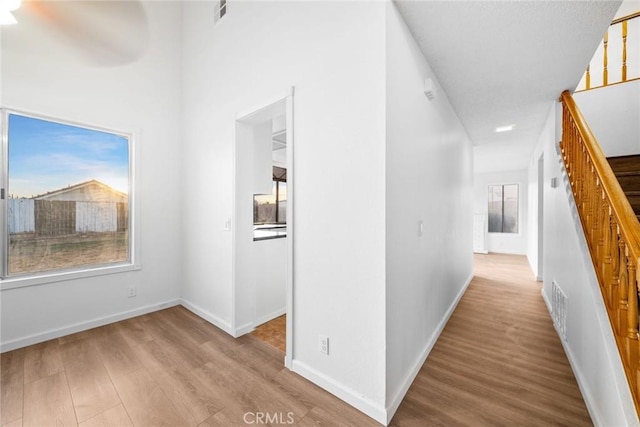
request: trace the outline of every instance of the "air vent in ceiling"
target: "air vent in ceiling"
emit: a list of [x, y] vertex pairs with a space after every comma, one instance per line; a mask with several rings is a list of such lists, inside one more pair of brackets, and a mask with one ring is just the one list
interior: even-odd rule
[[215, 16], [215, 24], [219, 21], [226, 15], [227, 11], [227, 0], [220, 0], [220, 1], [216, 3]]

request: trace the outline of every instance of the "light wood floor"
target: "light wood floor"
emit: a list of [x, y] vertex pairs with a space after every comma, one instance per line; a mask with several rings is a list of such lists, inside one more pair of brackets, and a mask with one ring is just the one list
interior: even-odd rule
[[579, 426], [592, 424], [574, 376], [541, 295], [541, 283], [536, 282], [525, 256], [492, 255], [475, 255], [475, 276], [410, 389], [391, 423], [396, 426], [440, 425], [445, 426], [547, 426], [552, 425]]
[[257, 327], [251, 334], [253, 336], [285, 352], [286, 348], [286, 314], [275, 318]]
[[[256, 421], [251, 413], [262, 412], [276, 415], [281, 425], [293, 420], [296, 425], [373, 426], [378, 424], [341, 401], [283, 367], [283, 352], [251, 336], [234, 339], [181, 307], [165, 310], [3, 354], [1, 358], [0, 422], [2, 426], [49, 426], [58, 425], [105, 426], [234, 426]], [[532, 280], [524, 259], [516, 257], [484, 256], [475, 259], [478, 273], [392, 421], [394, 426], [465, 425], [589, 425], [590, 421], [573, 376], [540, 296], [540, 286]]]

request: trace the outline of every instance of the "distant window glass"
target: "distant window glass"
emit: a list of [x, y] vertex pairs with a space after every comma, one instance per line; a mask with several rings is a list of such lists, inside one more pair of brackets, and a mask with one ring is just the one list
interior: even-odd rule
[[226, 0], [221, 0], [220, 5], [220, 18], [224, 17], [224, 16], [226, 13]]
[[273, 167], [272, 193], [267, 195], [254, 195], [254, 225], [277, 224], [286, 224], [287, 189], [286, 176], [286, 169], [277, 167]]
[[112, 264], [131, 263], [131, 244], [129, 235], [130, 177], [130, 138], [122, 134], [23, 115], [9, 113], [7, 135], [8, 169], [5, 173], [8, 179], [6, 192], [7, 244], [3, 268], [5, 276], [34, 274], [53, 271], [85, 269]]
[[518, 233], [518, 215], [519, 193], [517, 184], [511, 184], [507, 185], [489, 185], [488, 215], [488, 231], [492, 233]]
[[287, 183], [280, 181], [278, 184], [278, 194], [277, 198], [278, 206], [278, 215], [276, 221], [277, 222], [282, 224], [286, 224], [287, 198]]

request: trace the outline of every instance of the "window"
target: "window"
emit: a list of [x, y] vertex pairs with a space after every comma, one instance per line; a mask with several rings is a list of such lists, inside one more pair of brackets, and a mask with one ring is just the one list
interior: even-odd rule
[[131, 218], [131, 139], [130, 135], [4, 111], [5, 163], [3, 172], [5, 221], [4, 227], [3, 278], [38, 276], [54, 273], [85, 271], [112, 266], [132, 265]]
[[221, 0], [215, 5], [214, 23], [216, 23], [226, 15], [227, 11], [227, 0]]
[[518, 233], [518, 209], [519, 197], [517, 184], [512, 184], [508, 185], [489, 185], [488, 216], [488, 231], [491, 233]]
[[286, 169], [274, 166], [273, 170], [272, 193], [267, 195], [254, 195], [253, 206], [254, 236], [254, 240], [260, 240], [264, 238], [286, 237], [286, 218], [287, 196]]

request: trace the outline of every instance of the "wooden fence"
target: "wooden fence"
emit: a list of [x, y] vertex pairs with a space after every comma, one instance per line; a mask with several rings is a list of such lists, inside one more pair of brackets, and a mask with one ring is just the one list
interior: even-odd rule
[[34, 232], [39, 235], [61, 235], [92, 232], [107, 232], [126, 231], [128, 227], [128, 204], [119, 202], [102, 202], [60, 201], [25, 199], [9, 199], [8, 216], [9, 234]]
[[12, 199], [7, 200], [9, 201], [8, 208], [8, 225], [9, 233], [16, 233], [35, 232], [34, 199]]

